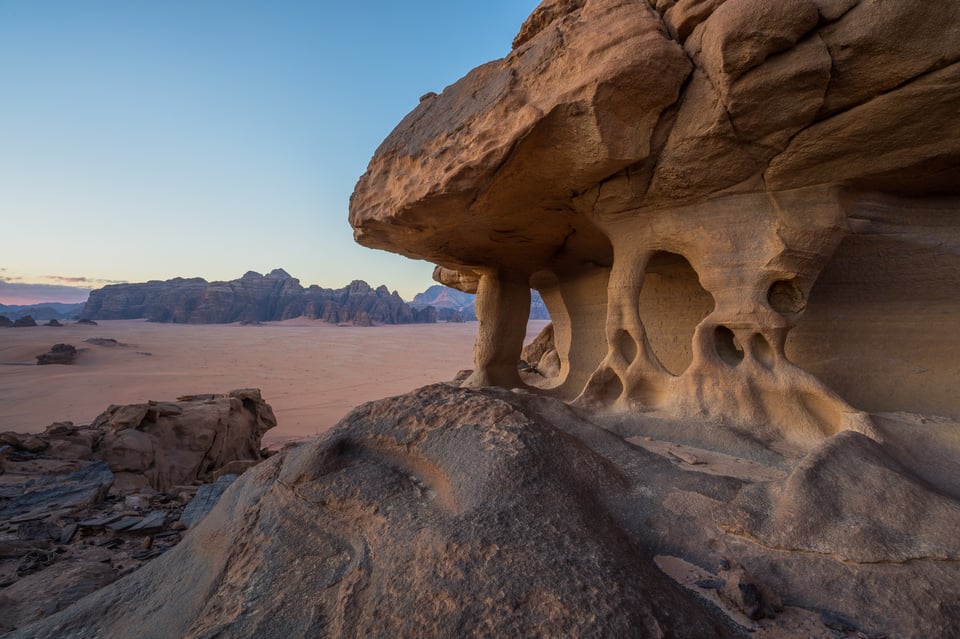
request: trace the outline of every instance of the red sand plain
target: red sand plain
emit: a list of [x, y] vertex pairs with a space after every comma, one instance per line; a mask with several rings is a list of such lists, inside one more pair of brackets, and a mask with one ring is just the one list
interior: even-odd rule
[[[0, 431], [37, 432], [56, 421], [90, 422], [109, 405], [173, 399], [181, 395], [225, 392], [236, 388], [259, 387], [276, 414], [278, 426], [267, 434], [265, 443], [272, 446], [324, 432], [357, 405], [370, 400], [401, 394], [426, 384], [452, 379], [459, 370], [472, 367], [472, 349], [478, 323], [357, 327], [335, 326], [317, 321], [298, 319], [259, 326], [160, 324], [137, 320], [99, 321], [97, 327], [70, 323], [63, 327], [29, 327], [0, 329]], [[73, 365], [35, 366], [36, 357], [58, 342], [85, 349]], [[127, 345], [114, 347], [93, 345], [83, 340], [107, 337]], [[528, 342], [548, 322], [532, 320], [528, 326]]]

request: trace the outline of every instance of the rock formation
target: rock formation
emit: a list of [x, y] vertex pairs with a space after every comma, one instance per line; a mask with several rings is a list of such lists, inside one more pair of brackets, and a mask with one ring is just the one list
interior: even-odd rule
[[270, 405], [263, 401], [258, 389], [243, 389], [224, 394], [195, 395], [178, 398], [178, 402], [154, 402], [110, 407], [91, 423], [91, 429], [98, 433], [92, 453], [97, 458], [107, 462], [115, 474], [117, 486], [123, 489], [146, 488], [162, 491], [174, 485], [210, 480], [213, 472], [230, 462], [240, 460], [261, 461], [260, 442], [267, 430], [277, 425]]
[[[351, 198], [350, 220], [358, 243], [437, 263], [436, 281], [476, 295], [479, 330], [468, 388], [503, 387], [553, 397], [548, 421], [569, 433], [557, 399], [571, 403], [591, 425], [574, 436], [622, 471], [630, 495], [604, 501], [638, 546], [658, 555], [656, 565], [689, 588], [750, 618], [787, 615], [791, 606], [822, 613], [818, 624], [796, 626], [785, 636], [826, 636], [829, 631], [903, 637], [952, 636], [960, 633], [960, 546], [953, 535], [960, 520], [960, 396], [955, 392], [960, 366], [960, 209], [960, 3], [923, 5], [900, 0], [545, 0], [524, 24], [508, 56], [479, 67], [438, 95], [428, 95], [380, 145]], [[554, 321], [550, 331], [522, 350], [531, 287], [540, 292]], [[543, 450], [544, 464], [556, 463], [555, 451]]]
[[[618, 491], [626, 488], [626, 479], [604, 459], [581, 446], [576, 439], [538, 421], [505, 392], [502, 397], [437, 385], [400, 398], [366, 404], [343, 421], [333, 435], [275, 457], [244, 475], [227, 492], [214, 510], [174, 549], [121, 582], [111, 585], [56, 616], [17, 632], [16, 637], [68, 636], [81, 630], [89, 636], [117, 637], [122, 628], [137, 628], [141, 637], [406, 637], [664, 636], [693, 638], [735, 636], [720, 617], [661, 573], [608, 511], [578, 489], [586, 482]], [[170, 579], [187, 565], [189, 578]]]
[[[138, 406], [110, 407], [92, 426], [76, 426], [69, 422], [53, 423], [41, 434], [0, 433], [0, 575], [0, 635], [54, 613], [114, 581], [177, 545], [185, 531], [204, 517], [236, 476], [264, 459], [258, 446], [263, 432], [273, 424], [272, 411], [254, 389], [164, 403], [153, 402]], [[206, 451], [198, 451], [197, 444], [205, 441]]]
[[37, 323], [34, 318], [30, 315], [24, 315], [14, 320], [12, 327], [36, 327]]
[[849, 430], [798, 458], [786, 458], [745, 438], [741, 445], [751, 456], [725, 454], [663, 440], [660, 434], [699, 428], [699, 424], [595, 423], [596, 417], [534, 393], [436, 385], [359, 407], [324, 437], [280, 453], [240, 477], [209, 514], [178, 546], [146, 566], [50, 618], [16, 632], [15, 637], [83, 636], [120, 637], [132, 627], [143, 637], [279, 638], [364, 636], [391, 637], [745, 637], [833, 638], [838, 637], [948, 638], [960, 634], [960, 548], [953, 537], [960, 520], [960, 482], [943, 482], [940, 464], [956, 464], [960, 437], [939, 449], [920, 423], [891, 418], [877, 426], [886, 434], [901, 433], [903, 441], [890, 449]]
[[11, 319], [4, 315], [0, 315], [0, 327], [13, 327], [14, 323]]
[[344, 288], [335, 290], [312, 286], [304, 289], [297, 280], [281, 269], [277, 269], [264, 276], [251, 271], [239, 279], [226, 282], [211, 282], [198, 278], [111, 285], [92, 291], [81, 315], [90, 319], [133, 319], [144, 318], [156, 322], [201, 323], [219, 323], [277, 321], [303, 316], [333, 323], [351, 323], [359, 325], [386, 324], [400, 324], [431, 321], [429, 312], [415, 312], [395, 293], [383, 286], [373, 289], [365, 282], [358, 280]]
[[[960, 272], [960, 86], [960, 4], [897, 0], [545, 0], [523, 25], [509, 56], [478, 68], [440, 94], [428, 94], [379, 148], [351, 200], [351, 222], [361, 243], [436, 262], [436, 281], [477, 295], [476, 369], [460, 384], [439, 384], [361, 406], [323, 437], [275, 456], [241, 477], [181, 544], [154, 562], [46, 619], [16, 631], [15, 637], [192, 637], [493, 636], [919, 638], [960, 636], [960, 401], [954, 389], [960, 352], [956, 290]], [[522, 351], [532, 287], [541, 293], [555, 323]]]
[[78, 349], [70, 344], [59, 343], [52, 346], [50, 350], [46, 353], [36, 356], [38, 366], [39, 365], [61, 364], [66, 365], [73, 364], [78, 354]]
[[955, 288], [960, 270], [960, 118], [960, 39], [954, 37], [960, 6], [950, 2], [921, 8], [905, 0], [676, 1], [547, 0], [527, 20], [507, 57], [479, 67], [444, 91], [422, 101], [380, 146], [352, 196], [350, 219], [359, 243], [435, 262], [467, 282], [477, 282], [480, 326], [472, 385], [521, 385], [514, 362], [519, 358], [530, 285], [541, 292], [554, 319], [561, 373], [550, 384], [558, 396], [621, 411], [654, 411], [673, 416], [705, 416], [805, 446], [848, 427], [871, 432], [865, 411], [902, 409], [960, 415], [960, 397], [952, 390], [960, 354]]

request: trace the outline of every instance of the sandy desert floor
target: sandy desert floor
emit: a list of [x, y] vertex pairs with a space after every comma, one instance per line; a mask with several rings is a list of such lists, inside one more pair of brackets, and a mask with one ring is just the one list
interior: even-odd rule
[[[87, 424], [110, 405], [174, 399], [180, 395], [223, 392], [244, 387], [258, 387], [275, 412], [279, 424], [264, 439], [271, 446], [324, 432], [359, 403], [403, 393], [427, 384], [452, 379], [459, 370], [472, 367], [472, 349], [478, 323], [358, 327], [342, 327], [300, 319], [257, 326], [156, 324], [140, 320], [100, 321], [97, 326], [70, 324], [63, 327], [0, 328], [0, 431], [37, 432], [56, 420]], [[56, 343], [68, 343], [84, 350], [73, 365], [36, 366], [36, 357]], [[100, 346], [84, 342], [92, 338], [111, 338], [126, 346]], [[531, 321], [528, 327], [528, 342], [547, 322]]]

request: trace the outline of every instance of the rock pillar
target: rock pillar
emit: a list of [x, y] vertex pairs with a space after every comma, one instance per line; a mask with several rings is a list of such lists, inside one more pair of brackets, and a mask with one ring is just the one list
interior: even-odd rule
[[474, 349], [475, 371], [463, 384], [468, 387], [499, 386], [509, 388], [523, 386], [518, 371], [518, 363], [523, 345], [530, 308], [530, 291], [528, 277], [517, 273], [488, 271], [481, 274], [476, 301], [476, 314], [479, 322], [478, 333]]

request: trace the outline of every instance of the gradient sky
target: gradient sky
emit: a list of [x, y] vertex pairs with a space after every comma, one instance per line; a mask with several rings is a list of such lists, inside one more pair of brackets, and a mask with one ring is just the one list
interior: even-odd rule
[[0, 0], [0, 303], [25, 303], [23, 284], [47, 285], [30, 291], [32, 298], [55, 301], [62, 286], [100, 287], [105, 283], [200, 276], [210, 280], [235, 279], [250, 269], [264, 273], [280, 266], [306, 284], [340, 288], [355, 278], [397, 289], [406, 300], [431, 284], [432, 265], [355, 245], [347, 219], [349, 195], [378, 144], [427, 91], [440, 91], [477, 65], [508, 54], [512, 39], [538, 0], [369, 2], [174, 0], [160, 2], [141, 0]]

